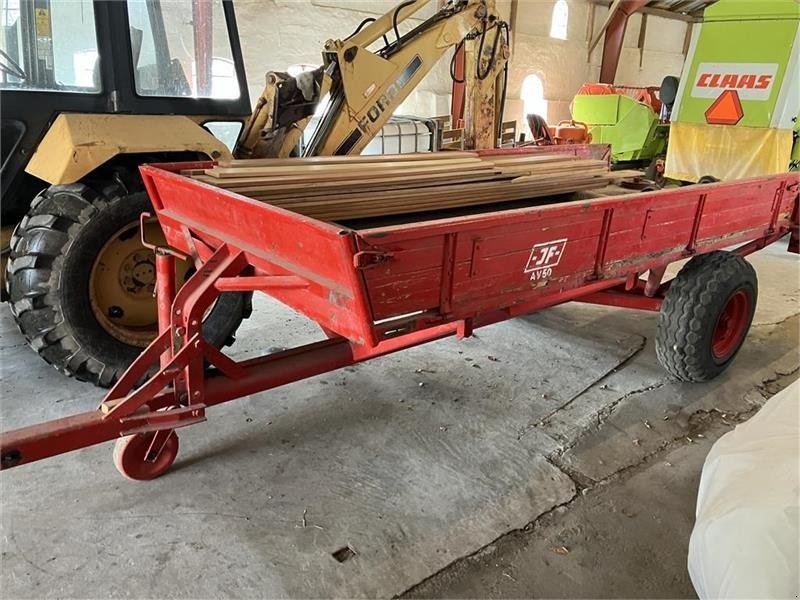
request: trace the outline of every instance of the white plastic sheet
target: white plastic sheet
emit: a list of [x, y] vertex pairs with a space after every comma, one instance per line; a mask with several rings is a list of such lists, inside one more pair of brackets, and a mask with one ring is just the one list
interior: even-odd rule
[[755, 416], [718, 440], [712, 448], [704, 464], [698, 494], [695, 526], [690, 540], [688, 566], [691, 579], [700, 598], [797, 598], [800, 593], [800, 380], [769, 400]]

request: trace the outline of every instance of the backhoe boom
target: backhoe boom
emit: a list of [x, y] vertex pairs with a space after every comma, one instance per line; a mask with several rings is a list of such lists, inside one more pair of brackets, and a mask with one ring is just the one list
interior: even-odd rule
[[[294, 79], [285, 74], [271, 73], [267, 75], [267, 85], [250, 120], [243, 131], [235, 152], [237, 156], [251, 158], [273, 156], [286, 157], [296, 147], [313, 113], [323, 106], [317, 127], [303, 155], [358, 155], [380, 131], [389, 118], [431, 70], [446, 51], [463, 43], [476, 45], [481, 56], [475, 71], [480, 75], [473, 79], [475, 91], [494, 114], [489, 129], [496, 130], [501, 106], [491, 96], [500, 97], [506, 90], [489, 89], [487, 103], [487, 79], [493, 88], [505, 79], [498, 76], [505, 68], [508, 57], [508, 27], [499, 18], [493, 0], [451, 0], [442, 9], [403, 35], [399, 35], [398, 25], [429, 4], [432, 0], [409, 0], [376, 20], [366, 19], [355, 33], [343, 40], [330, 40], [325, 44], [322, 68]], [[477, 135], [473, 132], [467, 139], [474, 140], [476, 145], [493, 146], [496, 138], [495, 133]], [[377, 50], [367, 49], [381, 38], [385, 44]], [[485, 118], [481, 128], [487, 130]]]

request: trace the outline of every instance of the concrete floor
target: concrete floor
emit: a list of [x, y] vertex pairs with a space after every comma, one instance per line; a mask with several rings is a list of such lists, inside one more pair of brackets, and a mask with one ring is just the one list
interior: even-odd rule
[[[653, 348], [656, 315], [573, 304], [481, 330], [470, 341], [445, 340], [244, 399], [210, 410], [209, 422], [180, 431], [182, 450], [172, 470], [160, 480], [144, 484], [124, 481], [112, 467], [110, 443], [10, 471], [0, 477], [2, 497], [0, 589], [4, 598], [80, 597], [183, 598], [244, 597], [693, 597], [685, 566], [697, 481], [704, 456], [716, 438], [757, 411], [767, 398], [798, 376], [800, 262], [781, 243], [751, 258], [759, 273], [761, 290], [755, 326], [734, 365], [713, 383], [688, 385], [672, 381], [657, 365]], [[0, 313], [0, 391], [3, 430], [92, 408], [102, 395], [97, 389], [59, 376], [27, 350], [4, 306]], [[241, 357], [318, 338], [316, 327], [268, 300], [260, 300], [230, 354]]]

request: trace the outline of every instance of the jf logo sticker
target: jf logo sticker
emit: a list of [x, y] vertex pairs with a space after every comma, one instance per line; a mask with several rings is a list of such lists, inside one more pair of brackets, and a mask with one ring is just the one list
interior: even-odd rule
[[537, 244], [532, 247], [530, 256], [523, 272], [530, 273], [530, 281], [538, 281], [549, 278], [553, 272], [553, 268], [559, 264], [565, 250], [567, 239], [562, 239], [553, 241]]

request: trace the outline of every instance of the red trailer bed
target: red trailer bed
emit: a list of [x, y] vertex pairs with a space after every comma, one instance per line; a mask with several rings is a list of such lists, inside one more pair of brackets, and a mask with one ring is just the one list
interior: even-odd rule
[[[656, 349], [663, 365], [683, 380], [706, 380], [726, 368], [740, 347], [752, 320], [757, 290], [754, 271], [741, 257], [791, 233], [794, 251], [798, 240], [798, 176], [793, 174], [635, 194], [479, 212], [463, 216], [435, 218], [362, 229], [317, 221], [181, 176], [179, 170], [209, 165], [183, 164], [145, 166], [140, 169], [170, 248], [157, 250], [160, 335], [109, 393], [98, 410], [2, 434], [0, 438], [1, 465], [3, 469], [119, 437], [114, 459], [121, 473], [138, 480], [163, 474], [177, 455], [175, 428], [205, 420], [206, 407], [452, 334], [468, 337], [475, 328], [574, 299], [661, 312]], [[202, 338], [202, 316], [220, 293], [263, 291], [319, 323], [328, 340], [238, 363], [223, 355]], [[200, 268], [176, 295], [173, 262], [176, 255], [192, 256]], [[674, 282], [661, 282], [667, 265], [694, 256]], [[146, 373], [160, 362], [160, 369], [147, 380]], [[736, 245], [734, 252], [719, 252]]]

